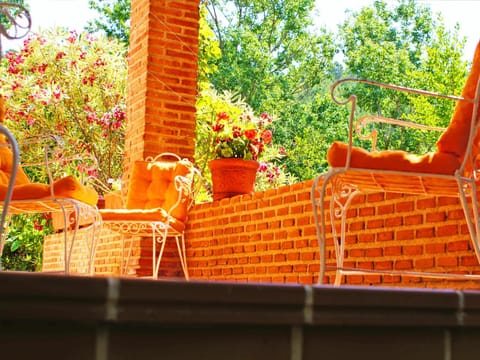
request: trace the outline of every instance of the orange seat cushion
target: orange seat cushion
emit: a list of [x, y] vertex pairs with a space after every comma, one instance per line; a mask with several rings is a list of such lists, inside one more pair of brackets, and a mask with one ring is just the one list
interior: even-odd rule
[[[429, 153], [425, 155], [416, 155], [401, 151], [397, 151], [393, 150], [370, 152], [364, 149], [357, 147], [352, 148], [350, 167], [355, 168], [412, 172], [453, 175], [460, 165], [460, 161], [455, 155], [447, 153]], [[348, 149], [348, 145], [340, 142], [334, 142], [329, 149], [327, 153], [327, 157], [328, 161], [332, 167], [345, 167]]]
[[[438, 151], [445, 153], [451, 153], [463, 159], [466, 150], [473, 110], [473, 103], [459, 101], [456, 105], [450, 124], [438, 140], [437, 145]], [[471, 69], [462, 92], [461, 96], [468, 99], [473, 99], [475, 95], [480, 74], [480, 40], [477, 45]], [[477, 122], [480, 118], [480, 112], [476, 120]]]
[[[70, 198], [92, 205], [96, 205], [98, 201], [98, 194], [93, 188], [82, 185], [79, 181], [72, 176], [67, 176], [54, 182], [53, 186], [55, 198]], [[46, 184], [35, 183], [31, 183], [21, 166], [19, 165], [12, 195], [12, 200], [32, 200], [45, 199], [51, 197], [50, 186]], [[0, 200], [4, 201], [6, 194], [11, 175], [12, 163], [12, 150], [7, 146], [5, 146], [5, 137], [0, 138]]]
[[[68, 176], [55, 181], [53, 185], [54, 193], [55, 198], [69, 198], [91, 205], [96, 205], [98, 201], [98, 193], [93, 188], [82, 185], [79, 181], [72, 176]], [[51, 198], [50, 186], [46, 184], [34, 183], [27, 183], [25, 184], [15, 185], [13, 191], [12, 200], [38, 200]], [[0, 200], [4, 201], [6, 194], [8, 185], [0, 184]]]
[[153, 209], [100, 209], [99, 211], [102, 217], [103, 221], [110, 221], [133, 222], [139, 221], [156, 222], [168, 223], [171, 227], [180, 232], [182, 232], [185, 228], [185, 224], [171, 216], [162, 208], [155, 208]]
[[[178, 176], [186, 177], [189, 181], [193, 181], [193, 176], [192, 169], [189, 162], [184, 159], [179, 161], [157, 161], [153, 162], [143, 161], [136, 161], [133, 168], [128, 191], [126, 203], [126, 209], [141, 210], [158, 209], [171, 210], [170, 215], [182, 222], [186, 221], [189, 201], [188, 194], [179, 194], [175, 184], [175, 178]], [[172, 209], [176, 202], [180, 195], [182, 200], [179, 205]]]

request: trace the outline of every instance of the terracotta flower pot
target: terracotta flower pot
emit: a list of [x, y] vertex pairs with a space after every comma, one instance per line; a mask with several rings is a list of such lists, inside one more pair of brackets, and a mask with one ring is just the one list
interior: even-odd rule
[[259, 162], [252, 160], [246, 160], [234, 158], [222, 158], [210, 161], [209, 166], [212, 175], [213, 195], [213, 199], [217, 200], [238, 195], [253, 193], [256, 176], [257, 171], [259, 167]]

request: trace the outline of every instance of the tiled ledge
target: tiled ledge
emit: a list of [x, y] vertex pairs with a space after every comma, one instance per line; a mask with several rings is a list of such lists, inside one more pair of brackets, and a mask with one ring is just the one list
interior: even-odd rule
[[325, 353], [340, 359], [354, 358], [385, 359], [447, 359], [463, 359], [474, 353], [475, 340], [480, 336], [480, 292], [376, 288], [328, 287], [318, 286], [158, 281], [112, 278], [63, 277], [36, 274], [0, 273], [0, 347], [4, 356], [20, 359], [50, 351], [49, 359], [281, 359], [314, 359]]

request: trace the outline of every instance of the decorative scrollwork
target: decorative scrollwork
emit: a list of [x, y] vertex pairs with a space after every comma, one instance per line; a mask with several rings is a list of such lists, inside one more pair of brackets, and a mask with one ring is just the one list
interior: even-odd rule
[[11, 40], [20, 39], [27, 35], [31, 28], [32, 23], [30, 13], [23, 5], [1, 2], [0, 3], [0, 34], [7, 38]]

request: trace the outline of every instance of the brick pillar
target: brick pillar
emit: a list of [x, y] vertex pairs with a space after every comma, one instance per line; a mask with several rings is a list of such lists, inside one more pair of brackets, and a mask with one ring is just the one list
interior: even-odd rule
[[174, 152], [183, 157], [193, 158], [194, 150], [195, 120], [195, 104], [197, 92], [197, 67], [199, 12], [199, 0], [132, 0], [130, 49], [129, 53], [128, 92], [127, 108], [128, 116], [125, 150], [125, 164], [127, 172], [132, 161], [149, 156], [154, 156], [162, 152]]

